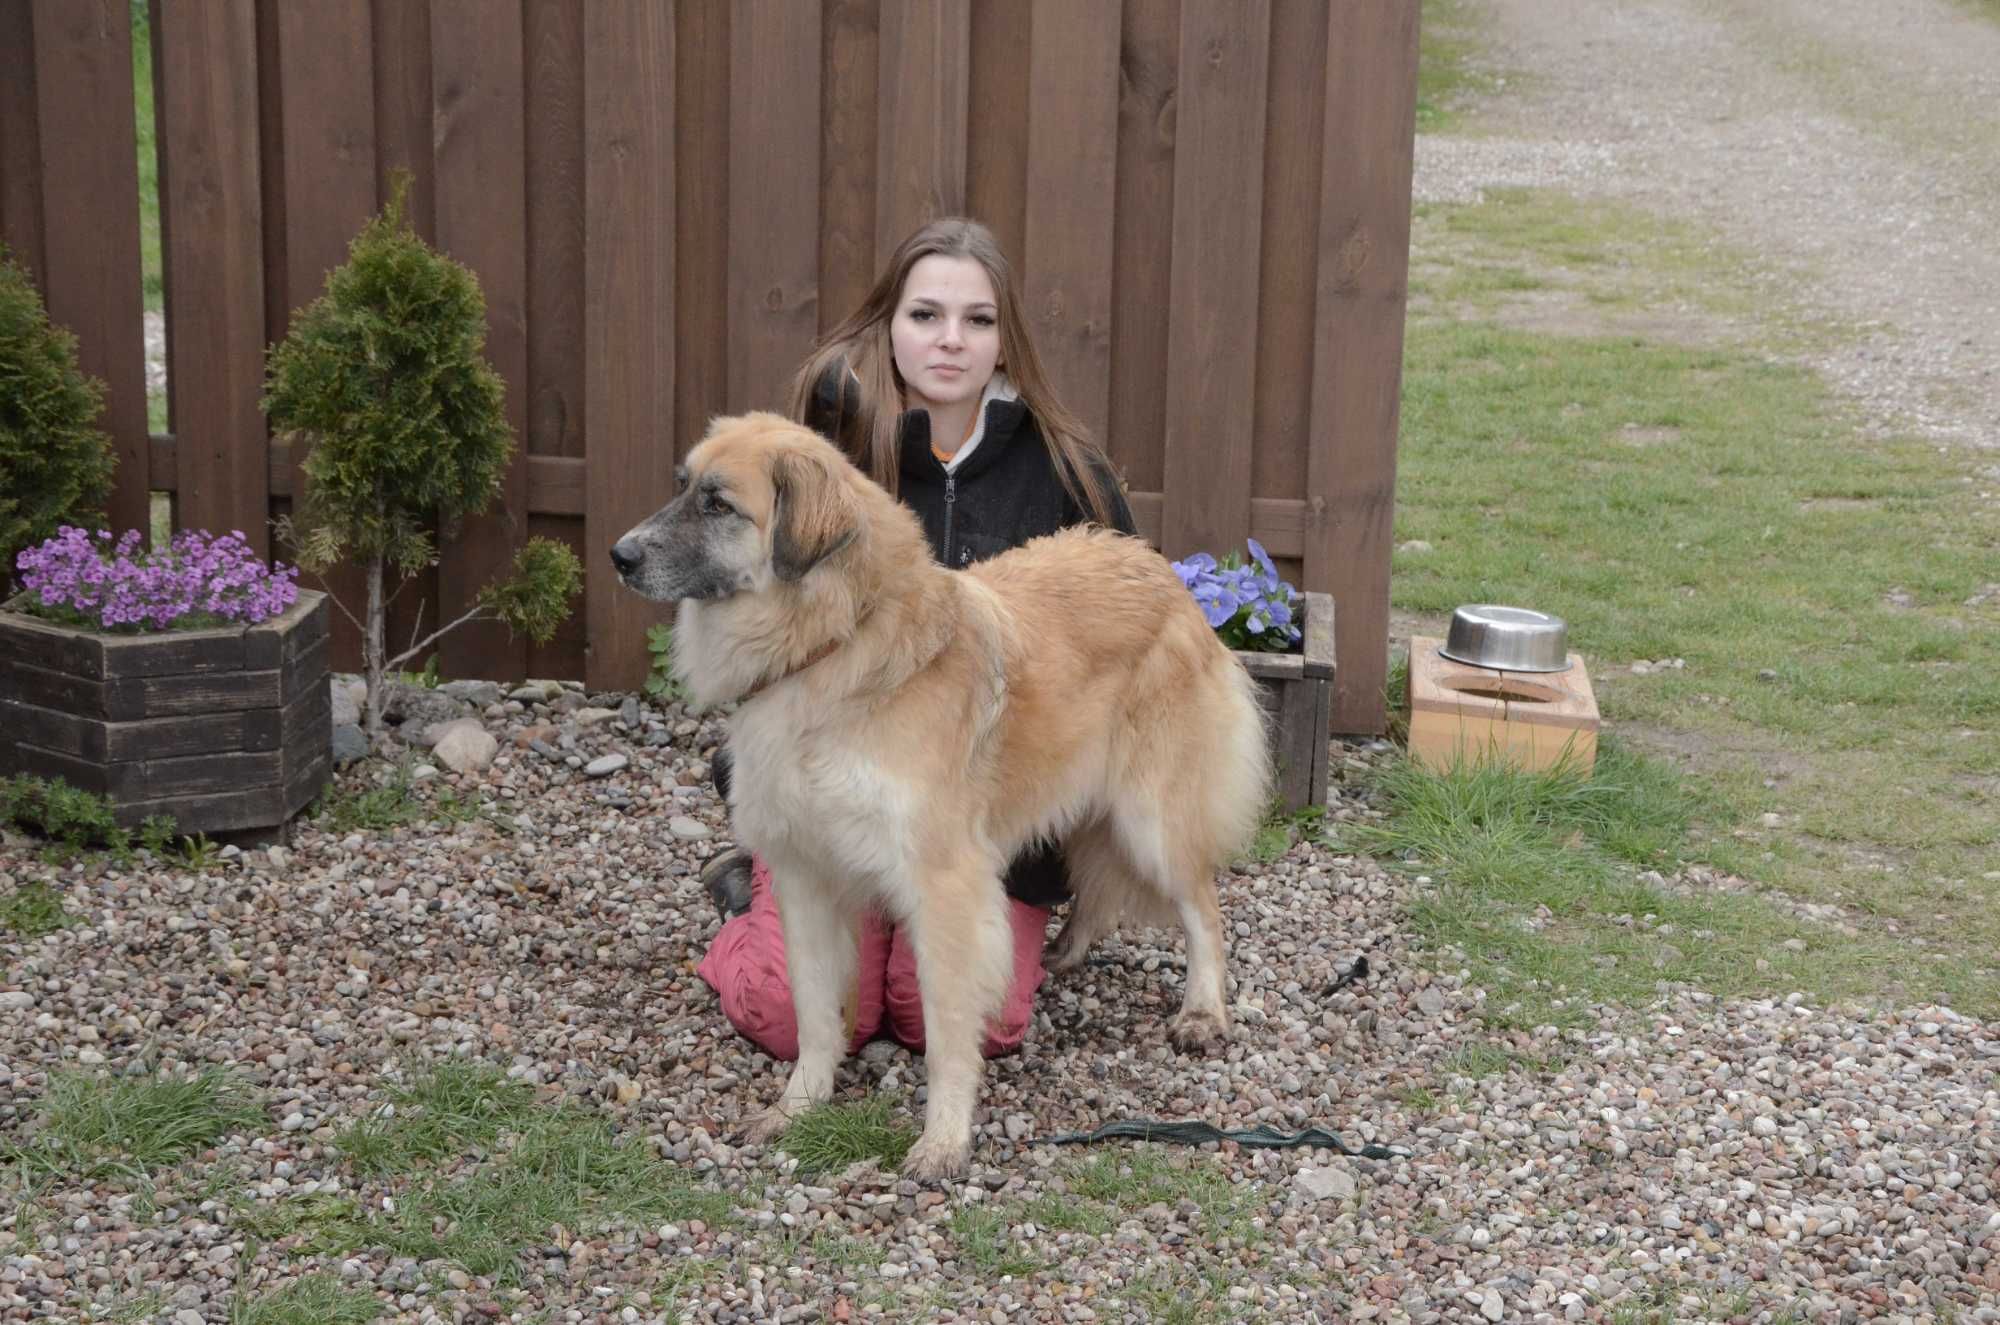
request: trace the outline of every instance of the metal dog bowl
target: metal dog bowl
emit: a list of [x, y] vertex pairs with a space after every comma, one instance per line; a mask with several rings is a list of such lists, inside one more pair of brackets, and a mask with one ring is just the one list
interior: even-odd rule
[[1527, 609], [1495, 605], [1467, 605], [1454, 610], [1440, 655], [1453, 661], [1483, 668], [1519, 672], [1560, 672], [1569, 668], [1566, 625], [1561, 618]]

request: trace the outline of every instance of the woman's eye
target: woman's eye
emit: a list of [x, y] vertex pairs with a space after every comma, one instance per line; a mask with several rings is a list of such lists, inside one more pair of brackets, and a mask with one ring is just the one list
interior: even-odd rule
[[985, 314], [974, 315], [970, 320], [973, 324], [982, 328], [994, 326], [997, 320], [994, 316]]
[[910, 311], [909, 316], [912, 321], [919, 322], [926, 322], [932, 320], [935, 315], [931, 310], [921, 308]]

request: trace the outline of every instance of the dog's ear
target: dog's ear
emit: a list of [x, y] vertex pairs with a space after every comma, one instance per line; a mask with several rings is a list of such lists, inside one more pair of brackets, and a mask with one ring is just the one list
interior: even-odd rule
[[860, 511], [847, 483], [823, 458], [781, 451], [772, 461], [771, 476], [775, 494], [772, 541], [772, 568], [778, 579], [789, 582], [802, 578], [814, 566], [849, 543], [859, 531]]

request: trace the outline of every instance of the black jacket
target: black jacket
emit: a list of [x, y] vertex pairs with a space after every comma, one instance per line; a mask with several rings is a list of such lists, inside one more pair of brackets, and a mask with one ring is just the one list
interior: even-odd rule
[[[930, 415], [922, 409], [905, 412], [899, 420], [900, 460], [898, 499], [918, 515], [936, 557], [946, 567], [957, 570], [1057, 530], [1090, 522], [1093, 516], [1069, 497], [1035, 419], [1023, 400], [995, 400], [987, 403], [983, 439], [955, 473], [948, 473], [931, 450]], [[1050, 906], [1068, 898], [1070, 890], [1059, 846], [1030, 847], [1010, 866], [1004, 885], [1009, 896], [1033, 905]], [[840, 445], [845, 371], [835, 370], [820, 381], [806, 423]], [[1113, 527], [1129, 535], [1137, 531], [1115, 472], [1100, 457], [1094, 473], [1111, 509]]]

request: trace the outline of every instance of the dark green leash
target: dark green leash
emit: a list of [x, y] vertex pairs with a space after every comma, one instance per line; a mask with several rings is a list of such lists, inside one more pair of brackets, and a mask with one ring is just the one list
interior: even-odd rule
[[1205, 1122], [1167, 1122], [1141, 1119], [1110, 1122], [1090, 1132], [1072, 1132], [1045, 1138], [1045, 1144], [1058, 1145], [1078, 1144], [1120, 1139], [1159, 1141], [1191, 1145], [1229, 1141], [1250, 1149], [1278, 1149], [1304, 1147], [1328, 1148], [1347, 1156], [1375, 1160], [1407, 1159], [1411, 1152], [1403, 1148], [1369, 1144], [1353, 1149], [1334, 1133], [1316, 1125], [1288, 1134], [1266, 1126], [1237, 1130], [1223, 1130]]

